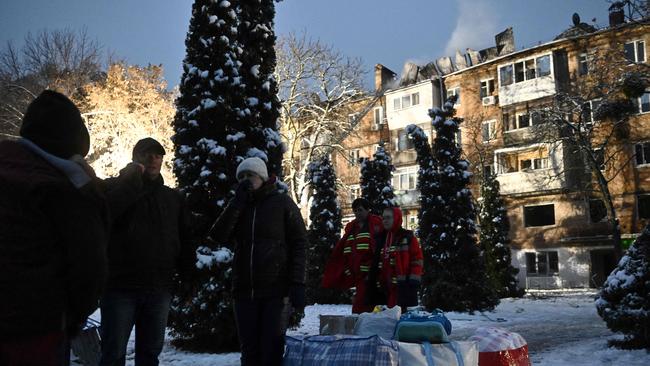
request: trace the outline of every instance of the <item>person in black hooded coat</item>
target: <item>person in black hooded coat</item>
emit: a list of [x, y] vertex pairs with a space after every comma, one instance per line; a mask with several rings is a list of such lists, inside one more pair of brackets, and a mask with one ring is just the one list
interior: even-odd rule
[[89, 135], [78, 109], [68, 98], [57, 92], [45, 90], [30, 104], [23, 118], [19, 141], [0, 141], [0, 365], [36, 365], [40, 366], [65, 365], [70, 361], [66, 339], [81, 329], [89, 315], [95, 310], [104, 287], [107, 273], [106, 248], [109, 224], [106, 204], [93, 172], [83, 159], [90, 147]]
[[286, 327], [282, 314], [286, 314], [285, 306], [291, 305], [296, 311], [303, 311], [305, 304], [305, 251], [307, 240], [305, 225], [298, 207], [286, 193], [280, 193], [274, 177], [269, 179], [265, 162], [255, 157], [244, 160], [237, 168], [237, 178], [240, 182], [234, 197], [212, 227], [209, 234], [214, 241], [228, 244], [232, 243], [234, 247], [233, 278], [234, 309], [242, 355], [241, 366], [258, 365], [281, 365]]

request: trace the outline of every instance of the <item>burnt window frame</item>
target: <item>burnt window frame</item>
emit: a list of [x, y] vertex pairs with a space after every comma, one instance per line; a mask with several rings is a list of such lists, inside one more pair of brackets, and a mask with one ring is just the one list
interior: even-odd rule
[[[525, 228], [556, 226], [555, 211], [555, 203], [548, 203], [546, 204], [540, 204], [525, 206], [523, 206], [523, 222]], [[532, 220], [529, 215], [532, 215], [531, 210], [536, 209], [540, 209], [544, 207], [549, 207], [549, 205], [552, 209], [552, 223], [548, 223], [540, 219]], [[533, 224], [530, 222], [532, 221], [536, 222]]]

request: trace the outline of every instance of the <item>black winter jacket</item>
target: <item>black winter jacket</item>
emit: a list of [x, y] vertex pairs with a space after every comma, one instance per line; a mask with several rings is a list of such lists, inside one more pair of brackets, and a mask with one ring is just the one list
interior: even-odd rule
[[234, 249], [233, 278], [233, 293], [235, 298], [249, 298], [282, 297], [287, 296], [290, 287], [305, 284], [305, 250], [307, 243], [305, 225], [299, 209], [289, 196], [278, 191], [276, 183], [268, 182], [252, 194], [252, 200], [243, 208], [236, 206], [232, 200], [215, 223], [209, 235], [216, 241], [232, 245]]
[[109, 264], [109, 277], [108, 288], [113, 289], [142, 289], [171, 288], [175, 271], [186, 271], [191, 261], [187, 239], [189, 235], [188, 217], [183, 199], [180, 193], [164, 185], [163, 179], [160, 175], [154, 180], [145, 179], [136, 166], [130, 165], [121, 171], [119, 177], [105, 180], [105, 188], [113, 222], [108, 250]]
[[105, 284], [107, 271], [106, 248], [108, 237], [108, 217], [104, 199], [92, 181], [81, 188], [75, 188], [64, 174], [41, 157], [17, 141], [2, 141], [0, 145], [0, 340], [16, 338], [78, 328], [97, 307], [97, 303]]

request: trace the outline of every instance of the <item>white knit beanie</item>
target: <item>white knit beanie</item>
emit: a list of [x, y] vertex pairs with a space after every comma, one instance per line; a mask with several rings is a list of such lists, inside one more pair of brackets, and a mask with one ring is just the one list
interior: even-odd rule
[[240, 178], [240, 174], [244, 172], [252, 172], [256, 174], [261, 177], [263, 181], [267, 181], [269, 178], [266, 165], [264, 161], [257, 157], [251, 157], [242, 161], [238, 166], [236, 172], [236, 177], [239, 182]]

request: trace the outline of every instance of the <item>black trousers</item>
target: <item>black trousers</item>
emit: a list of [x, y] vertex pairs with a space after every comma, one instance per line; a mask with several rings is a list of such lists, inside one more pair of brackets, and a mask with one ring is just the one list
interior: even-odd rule
[[279, 297], [258, 299], [235, 299], [234, 304], [234, 310], [241, 350], [241, 366], [281, 366], [284, 350], [284, 337], [286, 330], [286, 322], [283, 318], [285, 301]]

